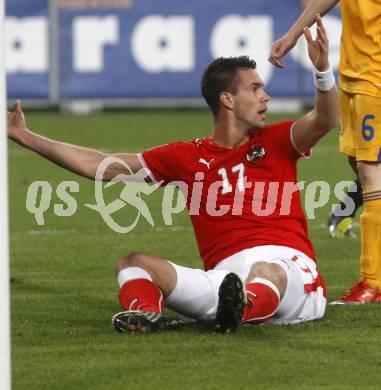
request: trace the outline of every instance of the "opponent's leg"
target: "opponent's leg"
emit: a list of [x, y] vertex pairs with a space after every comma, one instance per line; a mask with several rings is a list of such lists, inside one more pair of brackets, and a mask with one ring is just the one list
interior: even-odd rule
[[364, 212], [361, 216], [361, 256], [360, 260], [361, 268], [361, 277], [370, 287], [379, 291], [376, 301], [381, 302], [381, 163], [373, 163], [358, 161], [358, 167], [360, 178], [363, 183]]
[[357, 283], [340, 298], [333, 302], [337, 304], [349, 304], [377, 302], [381, 302], [381, 163], [360, 162], [358, 164], [359, 174], [363, 184], [364, 211], [360, 217], [361, 233], [361, 254], [360, 261], [361, 281]]
[[381, 162], [381, 134], [378, 130], [381, 125], [381, 119], [379, 115], [381, 108], [381, 99], [372, 96], [356, 94], [351, 96], [352, 106], [350, 101], [346, 106], [350, 109], [351, 116], [351, 123], [355, 152], [351, 149], [345, 149], [345, 145], [341, 145], [341, 150], [352, 156], [356, 156], [358, 172], [363, 191], [364, 209], [360, 219], [361, 235], [361, 256], [360, 261], [361, 281], [348, 290], [342, 297], [333, 302], [341, 304], [354, 303], [381, 302]]
[[360, 260], [361, 270], [361, 277], [370, 287], [379, 291], [377, 301], [381, 302], [381, 190], [370, 193], [364, 193], [364, 211], [361, 216], [360, 220], [361, 226], [361, 256]]

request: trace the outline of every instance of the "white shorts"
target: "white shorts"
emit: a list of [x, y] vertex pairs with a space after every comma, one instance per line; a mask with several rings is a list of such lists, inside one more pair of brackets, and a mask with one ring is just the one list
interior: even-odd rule
[[324, 284], [317, 270], [315, 262], [303, 253], [289, 247], [267, 245], [244, 250], [233, 255], [223, 260], [212, 270], [206, 271], [184, 267], [171, 263], [177, 271], [177, 283], [175, 289], [165, 300], [166, 306], [180, 314], [195, 319], [209, 321], [215, 318], [218, 302], [218, 292], [220, 284], [226, 275], [231, 272], [238, 274], [245, 284], [252, 265], [257, 262], [266, 262], [279, 264], [284, 270], [287, 276], [287, 287], [276, 314], [266, 323], [283, 324], [293, 324], [322, 318], [325, 311], [326, 301]]

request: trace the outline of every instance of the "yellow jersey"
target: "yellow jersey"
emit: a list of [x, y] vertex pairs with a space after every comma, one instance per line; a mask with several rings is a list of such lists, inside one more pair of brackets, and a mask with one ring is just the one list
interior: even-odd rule
[[381, 97], [381, 0], [340, 0], [340, 5], [342, 21], [342, 29], [339, 72], [340, 72], [340, 85], [343, 90], [350, 93], [359, 93], [379, 97]]

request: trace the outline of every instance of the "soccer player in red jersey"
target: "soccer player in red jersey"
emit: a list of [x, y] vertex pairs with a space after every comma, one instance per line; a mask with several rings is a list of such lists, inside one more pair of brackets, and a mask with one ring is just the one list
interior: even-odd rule
[[[196, 320], [215, 321], [215, 332], [234, 331], [241, 321], [254, 324], [267, 321], [278, 324], [295, 323], [322, 318], [326, 303], [324, 283], [317, 269], [314, 251], [310, 241], [297, 187], [297, 161], [302, 156], [309, 156], [311, 148], [335, 125], [339, 116], [335, 81], [328, 60], [328, 41], [321, 19], [317, 16], [318, 32], [315, 40], [308, 29], [304, 29], [310, 58], [315, 68], [316, 99], [313, 110], [298, 120], [265, 125], [267, 105], [270, 99], [256, 70], [256, 63], [247, 57], [219, 58], [212, 62], [205, 71], [201, 83], [202, 93], [214, 116], [214, 125], [211, 136], [189, 142], [177, 142], [151, 149], [138, 154], [117, 154], [135, 174], [144, 167], [148, 180], [165, 185], [178, 181], [182, 184], [205, 270], [187, 268], [168, 260], [144, 253], [133, 253], [118, 260], [116, 267], [120, 286], [119, 299], [124, 311], [113, 316], [113, 324], [118, 331], [127, 332], [177, 328], [181, 322], [162, 313], [164, 305], [185, 316]], [[8, 134], [10, 138], [61, 166], [89, 178], [95, 179], [97, 168], [106, 156], [97, 151], [57, 142], [40, 136], [27, 129], [19, 101], [13, 113], [8, 113]], [[117, 175], [130, 173], [119, 165], [112, 165], [106, 172], [104, 179], [111, 180]]]

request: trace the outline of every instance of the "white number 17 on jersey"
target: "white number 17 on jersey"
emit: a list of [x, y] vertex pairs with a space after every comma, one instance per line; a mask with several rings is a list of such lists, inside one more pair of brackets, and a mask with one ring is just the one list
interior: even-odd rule
[[[233, 166], [231, 170], [234, 174], [238, 172], [238, 176], [237, 181], [238, 190], [242, 192], [244, 191], [244, 168], [245, 168], [243, 163], [240, 163], [240, 164]], [[232, 186], [229, 181], [227, 173], [227, 170], [224, 168], [222, 168], [218, 170], [218, 174], [221, 176], [222, 180], [222, 194], [226, 194], [230, 192], [232, 192]]]

